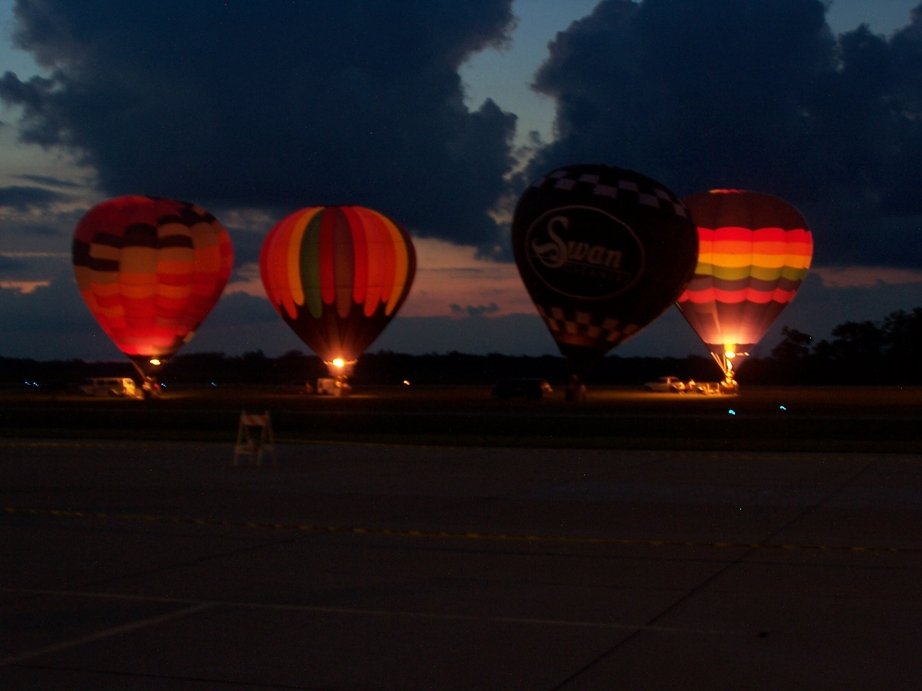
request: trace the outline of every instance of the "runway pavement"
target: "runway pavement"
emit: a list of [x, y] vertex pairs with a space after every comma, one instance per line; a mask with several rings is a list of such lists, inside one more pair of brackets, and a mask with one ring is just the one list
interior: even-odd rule
[[922, 460], [915, 454], [530, 449], [333, 444], [283, 444], [276, 464], [233, 467], [231, 443], [21, 440], [0, 438], [2, 521], [0, 689], [916, 689], [922, 676]]

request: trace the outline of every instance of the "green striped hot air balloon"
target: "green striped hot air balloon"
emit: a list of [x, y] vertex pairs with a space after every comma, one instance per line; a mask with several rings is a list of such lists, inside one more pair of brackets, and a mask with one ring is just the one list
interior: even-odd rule
[[263, 242], [260, 258], [261, 277], [269, 300], [287, 324], [328, 366], [334, 377], [345, 376], [363, 352], [394, 317], [408, 295], [415, 274], [416, 262], [414, 247], [407, 231], [384, 214], [361, 206], [313, 206], [291, 213], [273, 227]]

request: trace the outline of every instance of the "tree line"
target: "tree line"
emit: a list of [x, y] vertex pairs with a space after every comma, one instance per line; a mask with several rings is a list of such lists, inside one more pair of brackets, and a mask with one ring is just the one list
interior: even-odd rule
[[[816, 341], [811, 335], [785, 326], [781, 340], [766, 358], [748, 358], [736, 373], [741, 384], [793, 384], [816, 385], [858, 384], [922, 384], [922, 307], [907, 311], [895, 311], [879, 321], [846, 322], [834, 328], [829, 339]], [[400, 385], [406, 382], [416, 385], [490, 385], [506, 377], [541, 377], [561, 386], [566, 379], [566, 363], [561, 356], [516, 356], [500, 354], [477, 355], [460, 353], [413, 355], [380, 350], [362, 356], [351, 379], [356, 386]], [[163, 370], [162, 379], [167, 386], [265, 385], [295, 389], [329, 374], [320, 357], [294, 350], [278, 357], [268, 357], [260, 350], [232, 356], [221, 353], [193, 353], [176, 356]], [[700, 381], [717, 381], [722, 377], [715, 363], [707, 356], [691, 355], [684, 358], [624, 357], [612, 354], [600, 360], [588, 378], [588, 385], [638, 385], [667, 374]], [[0, 382], [5, 386], [74, 387], [84, 378], [96, 376], [137, 376], [130, 362], [41, 361], [0, 357]]]
[[752, 372], [744, 370], [746, 377], [752, 376], [758, 380], [780, 383], [827, 384], [853, 383], [858, 384], [922, 384], [922, 306], [909, 311], [901, 310], [892, 312], [880, 321], [848, 321], [834, 328], [829, 339], [815, 341], [811, 335], [791, 328], [782, 329], [782, 339], [767, 358], [753, 363]]

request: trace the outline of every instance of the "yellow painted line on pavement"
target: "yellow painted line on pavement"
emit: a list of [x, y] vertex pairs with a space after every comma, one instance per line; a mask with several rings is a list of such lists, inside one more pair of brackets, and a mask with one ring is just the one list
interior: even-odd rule
[[8, 506], [2, 508], [5, 515], [21, 515], [76, 519], [86, 519], [153, 523], [303, 532], [314, 534], [341, 534], [406, 538], [430, 538], [481, 541], [547, 543], [578, 545], [607, 545], [641, 547], [673, 547], [785, 551], [818, 551], [864, 553], [886, 553], [895, 554], [922, 553], [922, 547], [864, 546], [776, 543], [739, 543], [724, 541], [706, 541], [603, 537], [572, 535], [548, 535], [437, 530], [405, 529], [363, 526], [340, 526], [305, 523], [287, 523], [252, 521], [240, 521], [216, 518], [72, 510], [43, 508], [13, 507]]

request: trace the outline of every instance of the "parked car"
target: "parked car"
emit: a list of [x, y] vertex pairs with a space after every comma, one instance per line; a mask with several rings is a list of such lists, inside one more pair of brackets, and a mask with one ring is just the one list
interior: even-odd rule
[[553, 388], [547, 380], [538, 378], [516, 378], [500, 380], [493, 388], [492, 393], [494, 397], [505, 399], [519, 397], [530, 399], [541, 399], [545, 394], [549, 394], [553, 392]]
[[644, 385], [647, 390], [655, 392], [676, 393], [684, 393], [686, 390], [686, 385], [682, 380], [675, 376], [663, 376], [652, 382], [649, 382]]

